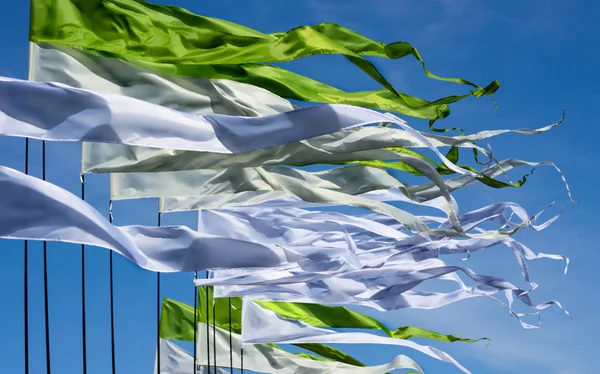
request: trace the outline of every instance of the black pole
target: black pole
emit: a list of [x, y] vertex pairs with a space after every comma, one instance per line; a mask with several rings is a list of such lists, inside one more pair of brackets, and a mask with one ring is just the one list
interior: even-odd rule
[[[87, 374], [87, 342], [86, 319], [86, 306], [85, 283], [85, 245], [81, 245], [81, 283], [82, 305], [82, 340], [83, 362], [83, 374]], [[85, 200], [85, 181], [83, 173], [81, 176], [81, 197], [84, 202]]]
[[[206, 325], [207, 331], [206, 335], [207, 339], [207, 366], [209, 373], [210, 371], [210, 324], [209, 299], [210, 301], [209, 294], [209, 288], [207, 285], [205, 289], [206, 291], [206, 295], [205, 300], [206, 298]], [[206, 271], [206, 279], [210, 278], [209, 277], [208, 271]]]
[[213, 289], [213, 303], [212, 307], [213, 313], [213, 337], [214, 357], [214, 373], [216, 374], [217, 372], [217, 348], [216, 350], [217, 345], [216, 340], [217, 342], [216, 329], [216, 304], [214, 294], [214, 287]]
[[[157, 333], [156, 337], [157, 349], [157, 367], [158, 374], [160, 374], [161, 370], [160, 347], [160, 318], [161, 304], [160, 291], [161, 287], [160, 285], [161, 277], [161, 273], [157, 271], [157, 292], [156, 296], [157, 300]], [[161, 221], [162, 215], [159, 210], [157, 218], [157, 226], [160, 227], [161, 225]]]
[[228, 298], [228, 307], [229, 317], [228, 315], [229, 323], [229, 336], [230, 356], [230, 372], [233, 373], [233, 358], [232, 331], [232, 325], [231, 327], [232, 321], [232, 307], [231, 298]]
[[[197, 366], [197, 327], [198, 323], [197, 319], [198, 309], [197, 303], [198, 305], [198, 290], [194, 282], [194, 327], [193, 325], [194, 331], [194, 341], [193, 345], [194, 349], [193, 354], [193, 364], [194, 370], [193, 374], [197, 374], [198, 371]], [[195, 271], [194, 274], [194, 280], [195, 282], [197, 278], [197, 271]]]
[[[44, 287], [44, 302], [45, 324], [45, 332], [46, 354], [46, 364], [47, 374], [51, 374], [50, 346], [49, 321], [49, 302], [47, 262], [47, 242], [43, 240], [43, 265]], [[45, 182], [46, 178], [46, 143], [44, 140], [42, 143], [42, 178]]]
[[[115, 344], [115, 336], [114, 313], [114, 299], [113, 276], [113, 251], [109, 249], [109, 275], [110, 309], [111, 333], [111, 356], [112, 374], [116, 374], [116, 367]], [[113, 222], [112, 209], [112, 200], [109, 203], [109, 222], [112, 223]]]
[[[26, 239], [24, 242], [24, 338], [25, 342], [24, 344], [25, 374], [29, 374], [29, 323], [28, 288], [28, 242]], [[29, 157], [29, 140], [27, 137], [25, 140], [25, 174], [28, 175], [29, 171], [28, 163]]]
[[243, 345], [241, 346], [240, 355], [240, 360], [241, 374], [245, 373], [244, 372], [244, 367], [243, 362], [244, 364], [243, 357]]

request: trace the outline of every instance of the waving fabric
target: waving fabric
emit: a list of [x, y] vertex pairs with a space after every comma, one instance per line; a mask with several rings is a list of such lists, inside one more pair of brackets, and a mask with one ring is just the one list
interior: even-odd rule
[[[483, 88], [460, 78], [441, 78], [429, 73], [416, 49], [406, 42], [399, 42], [386, 45], [367, 38], [353, 31], [331, 23], [296, 28], [285, 33], [265, 34], [227, 21], [195, 15], [185, 9], [151, 4], [137, 0], [113, 0], [109, 2], [98, 0], [37, 0], [33, 2], [30, 40], [38, 43], [52, 43], [126, 61], [131, 64], [168, 74], [216, 79], [221, 78], [240, 81], [264, 88], [280, 96], [305, 101], [351, 104], [388, 110], [423, 118], [434, 119], [445, 117], [449, 112], [447, 105], [470, 95], [477, 97], [494, 93], [500, 85], [495, 81]], [[424, 71], [429, 77], [466, 85], [475, 88], [470, 94], [443, 98], [433, 103], [398, 92], [363, 55], [397, 59], [410, 54], [423, 64]], [[341, 54], [387, 89], [380, 91], [349, 93], [282, 69], [260, 63], [289, 61], [316, 54]], [[177, 37], [173, 35], [172, 30], [177, 30]]]

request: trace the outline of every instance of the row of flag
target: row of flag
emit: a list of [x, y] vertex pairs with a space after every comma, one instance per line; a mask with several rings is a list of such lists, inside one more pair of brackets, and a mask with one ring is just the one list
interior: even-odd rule
[[[386, 311], [408, 308], [432, 309], [473, 297], [489, 298], [508, 310], [525, 328], [536, 328], [525, 319], [558, 302], [534, 303], [529, 296], [537, 285], [529, 276], [526, 262], [539, 259], [569, 260], [559, 255], [536, 253], [512, 237], [519, 229], [544, 230], [559, 216], [542, 221], [516, 203], [501, 202], [463, 213], [451, 192], [479, 182], [493, 189], [520, 187], [531, 172], [518, 181], [503, 180], [509, 170], [521, 167], [551, 166], [557, 170], [571, 196], [563, 174], [551, 163], [510, 159], [499, 160], [477, 142], [507, 133], [531, 135], [549, 131], [563, 121], [537, 129], [491, 130], [451, 137], [433, 123], [449, 115], [449, 105], [465, 98], [492, 95], [500, 86], [495, 80], [483, 88], [462, 78], [446, 78], [431, 74], [417, 50], [407, 42], [384, 44], [333, 23], [303, 26], [285, 32], [266, 34], [228, 21], [196, 15], [184, 9], [134, 0], [32, 0], [30, 34], [30, 80], [0, 78], [0, 135], [53, 141], [82, 143], [82, 173], [110, 173], [110, 200], [159, 198], [159, 212], [198, 211], [197, 230], [181, 226], [117, 226], [82, 199], [48, 182], [0, 165], [0, 237], [5, 239], [59, 241], [111, 249], [143, 268], [155, 272], [212, 272], [212, 278], [194, 280], [202, 302], [196, 308], [168, 299], [163, 300], [156, 367], [161, 374], [209, 372], [211, 356], [215, 366], [279, 373], [380, 373], [402, 368], [424, 373], [419, 363], [401, 354], [388, 363], [370, 367], [328, 344], [385, 344], [412, 348], [468, 374], [468, 370], [442, 350], [412, 341], [414, 337], [447, 342], [477, 342], [408, 325], [394, 330], [372, 318], [343, 307], [360, 305]], [[319, 54], [340, 54], [383, 87], [378, 91], [348, 92], [274, 65]], [[367, 57], [394, 59], [412, 57], [420, 62], [427, 77], [469, 87], [470, 92], [429, 101], [397, 91]], [[528, 288], [521, 288], [506, 280], [445, 262], [450, 254], [467, 256], [500, 244], [513, 251]], [[432, 279], [451, 281], [452, 292], [423, 291], [419, 286]], [[399, 116], [430, 120], [429, 132], [416, 129]], [[477, 167], [459, 163], [459, 152], [472, 152]], [[189, 354], [173, 341], [197, 341], [197, 351]], [[438, 215], [414, 215], [409, 206], [432, 208]], [[311, 353], [291, 354], [278, 345], [291, 343]], [[414, 186], [400, 180], [405, 172], [422, 180]], [[323, 171], [310, 171], [303, 166], [330, 165]], [[532, 311], [516, 312], [515, 299]], [[338, 328], [357, 328], [364, 332], [340, 332]], [[321, 105], [302, 107], [296, 102], [313, 102]], [[205, 338], [213, 328], [213, 342]]]

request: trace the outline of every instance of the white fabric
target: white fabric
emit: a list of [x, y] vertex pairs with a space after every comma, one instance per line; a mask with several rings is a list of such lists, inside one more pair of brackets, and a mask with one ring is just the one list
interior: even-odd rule
[[[127, 258], [144, 269], [162, 272], [184, 272], [211, 269], [280, 266], [298, 261], [325, 261], [351, 255], [347, 249], [331, 248], [312, 248], [308, 246], [297, 246], [292, 249], [272, 245], [229, 239], [206, 232], [200, 232], [181, 226], [150, 227], [146, 226], [113, 226], [107, 219], [91, 206], [66, 190], [52, 184], [24, 174], [12, 169], [0, 166], [0, 239], [59, 241], [109, 248]], [[313, 255], [317, 251], [318, 256]]]
[[451, 363], [465, 373], [471, 373], [450, 356], [444, 352], [432, 347], [421, 345], [412, 341], [383, 337], [368, 333], [345, 333], [311, 326], [301, 321], [284, 318], [271, 311], [263, 309], [248, 299], [244, 299], [242, 310], [242, 340], [243, 344], [261, 344], [272, 343], [281, 344], [304, 343], [318, 343], [327, 344], [331, 343], [354, 344], [381, 344], [401, 346], [411, 348], [439, 360]]
[[[111, 200], [120, 200], [172, 196], [176, 197], [217, 195], [218, 194], [232, 194], [249, 191], [276, 191], [276, 187], [268, 183], [257, 168], [233, 168], [224, 169], [206, 169], [176, 172], [138, 173], [125, 173], [113, 174], [114, 178], [111, 178], [110, 195]], [[400, 182], [386, 171], [379, 168], [363, 166], [349, 166], [330, 169], [320, 172], [313, 173], [301, 170], [291, 170], [287, 167], [273, 166], [266, 169], [269, 174], [289, 176], [300, 178], [309, 183], [314, 184], [322, 188], [330, 189], [354, 195], [384, 189], [396, 188], [402, 186]]]
[[43, 43], [39, 44], [31, 42], [31, 80], [39, 82], [51, 81], [63, 83], [73, 87], [88, 89], [127, 96], [181, 111], [196, 114], [214, 113], [244, 116], [261, 116], [293, 110], [294, 106], [288, 101], [260, 87], [224, 79], [208, 79], [165, 75], [128, 64], [118, 59], [99, 56], [68, 47]]
[[[262, 373], [293, 374], [299, 373], [308, 374], [336, 373], [359, 374], [381, 374], [397, 369], [413, 369], [420, 373], [424, 373], [415, 361], [404, 355], [397, 356], [390, 363], [374, 366], [360, 367], [333, 361], [317, 361], [295, 355], [279, 349], [260, 344], [254, 345], [243, 344], [243, 369]], [[218, 327], [208, 326], [210, 330], [210, 342], [207, 350], [206, 324], [200, 323], [198, 327], [197, 360], [198, 365], [207, 365], [209, 360], [212, 367], [215, 363], [215, 352], [214, 347], [216, 343], [216, 350], [217, 366], [230, 368], [230, 352], [232, 353], [233, 369], [240, 369], [242, 360], [241, 355], [242, 339], [239, 334], [231, 333], [232, 348], [230, 351], [230, 335], [228, 331]], [[212, 333], [214, 327], [216, 332], [216, 342]], [[210, 359], [206, 358], [210, 349]]]
[[[193, 370], [194, 364], [193, 355], [175, 344], [167, 340], [160, 339], [160, 373], [157, 369], [158, 363], [156, 359], [155, 364], [154, 374], [214, 374], [215, 372], [214, 367], [199, 366], [197, 371]], [[216, 374], [228, 374], [229, 372], [217, 367]]]
[[[52, 141], [64, 141], [113, 143], [170, 149], [187, 150], [221, 153], [242, 153], [297, 141], [353, 127], [384, 121], [393, 122], [417, 137], [424, 138], [402, 121], [396, 120], [374, 111], [358, 107], [343, 105], [321, 105], [263, 117], [243, 117], [214, 114], [194, 115], [124, 96], [74, 88], [60, 83], [41, 83], [0, 77], [0, 135], [17, 136]], [[473, 173], [458, 167], [445, 158], [437, 149], [431, 146], [433, 150], [450, 169], [461, 174], [473, 175]]]
[[[198, 224], [199, 230], [209, 230], [215, 234], [238, 239], [287, 246], [314, 241], [312, 245], [321, 245], [344, 248], [350, 245], [355, 250], [357, 260], [355, 268], [376, 268], [384, 265], [401, 264], [410, 261], [421, 261], [450, 254], [471, 254], [502, 243], [512, 249], [521, 267], [522, 273], [526, 281], [531, 282], [525, 260], [537, 260], [543, 258], [566, 261], [565, 274], [568, 266], [568, 257], [542, 253], [536, 254], [523, 244], [511, 238], [491, 240], [483, 239], [470, 239], [460, 240], [448, 238], [433, 238], [426, 236], [409, 236], [401, 225], [395, 225], [389, 217], [376, 214], [352, 216], [334, 212], [309, 211], [295, 208], [267, 208], [262, 207], [230, 210], [206, 211], [199, 211]], [[511, 211], [525, 222], [529, 216], [526, 211], [516, 204], [508, 203], [497, 203], [460, 216], [460, 223], [468, 230], [480, 230], [477, 226], [486, 222], [496, 222], [503, 226], [516, 225], [505, 218], [506, 211]], [[244, 277], [250, 276], [254, 271], [234, 272], [224, 270], [214, 272], [214, 278], [209, 280], [197, 280], [196, 285], [203, 285], [205, 281], [214, 284], [222, 284], [223, 278], [233, 275]], [[300, 273], [304, 276], [310, 276], [311, 270], [299, 263], [281, 270]], [[447, 225], [447, 219], [429, 216], [420, 218], [430, 224]], [[536, 231], [544, 229], [556, 219], [558, 215], [539, 225], [529, 225]], [[337, 268], [330, 263], [331, 275], [338, 274], [348, 268]], [[332, 235], [341, 229], [350, 236]], [[320, 275], [326, 273], [325, 267], [321, 267], [318, 271]], [[237, 284], [231, 279], [227, 284]], [[250, 284], [247, 278], [242, 284]]]
[[[347, 246], [348, 236], [335, 236], [329, 235], [341, 230], [347, 234], [357, 250], [357, 258], [370, 259], [362, 264], [374, 267], [384, 265], [382, 259], [405, 255], [413, 252], [418, 258], [425, 250], [439, 255], [464, 253], [469, 254], [499, 244], [503, 244], [512, 248], [525, 259], [532, 260], [540, 258], [566, 259], [565, 257], [545, 254], [536, 255], [525, 246], [511, 238], [507, 238], [499, 240], [471, 239], [460, 240], [447, 238], [435, 239], [422, 235], [410, 236], [402, 226], [394, 227], [391, 218], [379, 214], [355, 215], [348, 215], [336, 212], [311, 211], [295, 208], [241, 208], [230, 210], [208, 210], [198, 211], [198, 230], [207, 230], [225, 237], [261, 242], [268, 242], [284, 246], [291, 245], [301, 242], [307, 243], [313, 239], [326, 241], [327, 246]], [[497, 221], [503, 226], [519, 226], [503, 217], [508, 210], [525, 222], [529, 220], [529, 216], [525, 210], [515, 203], [497, 203], [460, 216], [460, 224], [470, 231], [486, 221]], [[448, 219], [427, 216], [417, 218], [439, 224], [441, 228], [448, 225]], [[543, 229], [557, 219], [558, 214], [540, 225], [529, 225], [536, 230]]]
[[[275, 190], [264, 183], [254, 168], [242, 168], [236, 172], [201, 170], [186, 172], [173, 172], [168, 175], [168, 183], [157, 185], [144, 173], [126, 173], [112, 179], [111, 192], [114, 198], [126, 199], [146, 197], [169, 196], [173, 190], [181, 196], [162, 197], [159, 204], [161, 212], [170, 212], [255, 206], [266, 207], [312, 207], [328, 205], [345, 205], [344, 201], [303, 201], [294, 196], [293, 191]], [[286, 178], [299, 178], [301, 183], [310, 189], [318, 188], [333, 189], [347, 193], [362, 193], [361, 197], [379, 201], [413, 201], [423, 203], [437, 199], [435, 205], [447, 209], [440, 197], [444, 189], [451, 192], [475, 183], [478, 179], [468, 176], [461, 176], [445, 180], [442, 185], [431, 183], [413, 186], [406, 186], [397, 180], [392, 180], [383, 170], [375, 171], [370, 175], [358, 174], [357, 170], [367, 167], [355, 166], [336, 168], [319, 172], [309, 172], [297, 170], [294, 174], [287, 173]], [[480, 174], [494, 178], [514, 168], [525, 165], [535, 167], [548, 165], [557, 169], [571, 198], [569, 187], [563, 174], [551, 163], [536, 163], [512, 159], [508, 159], [483, 169]], [[281, 168], [269, 167], [265, 171], [281, 170]], [[381, 182], [397, 187], [386, 188]], [[456, 202], [451, 205], [457, 210]]]
[[[275, 191], [266, 190], [262, 191], [245, 191], [232, 194], [226, 193], [194, 197], [172, 197], [160, 198], [159, 211], [163, 213], [198, 210], [219, 209], [235, 209], [239, 208], [244, 209], [248, 207], [263, 208], [273, 208], [277, 207], [286, 208], [290, 207], [303, 208], [311, 208], [327, 206], [336, 206], [345, 205], [342, 201], [338, 202], [331, 201], [318, 203], [319, 202], [307, 202], [291, 196], [286, 191]], [[356, 195], [362, 198], [369, 199], [374, 201], [391, 202], [397, 201], [402, 202], [413, 203], [398, 187], [385, 190], [377, 190]], [[445, 211], [445, 207], [446, 201], [441, 196], [427, 201], [420, 202], [419, 205], [428, 206]], [[452, 197], [454, 207], [458, 210], [457, 204]]]
[[[406, 273], [401, 273], [401, 266], [385, 266], [381, 269], [371, 269], [370, 275], [367, 270], [344, 273], [339, 276], [328, 276], [324, 279], [299, 283], [281, 284], [280, 280], [276, 280], [274, 285], [220, 286], [215, 288], [215, 297], [249, 297], [254, 300], [314, 303], [332, 305], [358, 305], [367, 306], [382, 311], [387, 311], [407, 308], [422, 309], [435, 309], [459, 301], [475, 297], [486, 296], [507, 309], [526, 329], [539, 327], [524, 323], [521, 317], [540, 313], [518, 314], [512, 308], [512, 300], [515, 296], [526, 305], [539, 311], [556, 304], [568, 317], [569, 313], [556, 301], [549, 301], [535, 305], [528, 295], [537, 285], [529, 290], [522, 290], [499, 278], [488, 276], [480, 276], [465, 268], [451, 266], [426, 268], [411, 273], [410, 268], [413, 264], [404, 265]], [[457, 277], [445, 277], [444, 280], [451, 280], [459, 284], [459, 288], [449, 293], [419, 291], [412, 288], [426, 279], [457, 271], [461, 271], [480, 284], [470, 287], [465, 286]], [[508, 300], [508, 305], [491, 296], [504, 290]], [[260, 274], [265, 278], [276, 277], [282, 273], [265, 270]], [[352, 277], [369, 277], [370, 279], [357, 280]]]
[[[149, 148], [96, 144], [92, 146], [87, 144], [83, 149], [83, 157], [82, 172], [89, 173], [114, 172], [112, 173], [192, 170], [205, 168], [250, 167], [269, 165], [339, 162], [361, 160], [395, 160], [399, 155], [395, 151], [382, 149], [388, 147], [404, 147], [425, 148], [424, 144], [418, 141], [406, 131], [396, 129], [370, 126], [349, 129], [285, 145], [267, 148], [242, 154], [230, 155], [202, 152], [183, 151], [171, 152]], [[461, 143], [458, 147], [476, 148], [486, 155], [486, 151], [469, 143]], [[431, 139], [436, 148], [446, 145], [436, 139]]]
[[[468, 268], [447, 265], [439, 259], [431, 259], [418, 262], [408, 262], [400, 264], [387, 264], [381, 267], [371, 269], [349, 270], [338, 274], [282, 271], [264, 269], [260, 272], [255, 272], [248, 274], [240, 274], [214, 280], [197, 280], [196, 285], [218, 285], [218, 296], [245, 296], [252, 295], [258, 298], [286, 298], [285, 293], [304, 296], [311, 299], [315, 303], [371, 305], [380, 310], [393, 310], [403, 308], [420, 308], [419, 304], [410, 304], [409, 299], [402, 300], [404, 293], [412, 290], [423, 282], [457, 272], [462, 272], [478, 284], [476, 288], [489, 291], [496, 290], [496, 292], [508, 290], [519, 296], [527, 292], [498, 277], [478, 275]], [[459, 286], [464, 289], [464, 284], [459, 280]], [[250, 294], [247, 290], [253, 290]]]
[[[352, 196], [336, 189], [335, 183], [345, 183], [346, 188], [360, 193], [362, 189], [387, 188], [398, 182], [386, 172], [378, 168], [355, 166], [348, 169], [355, 172], [349, 175], [344, 168], [329, 170], [327, 174], [332, 182], [320, 179], [312, 174], [300, 170], [278, 167], [270, 167], [266, 170], [262, 168], [244, 169], [245, 173], [241, 173], [236, 169], [230, 169], [219, 171], [206, 169], [195, 171], [194, 174], [209, 175], [213, 182], [211, 191], [229, 190], [233, 188], [244, 190], [269, 189], [273, 191], [284, 190], [301, 199], [309, 202], [342, 204], [366, 208], [392, 216], [413, 232], [432, 233], [426, 225], [414, 216], [403, 210], [381, 202], [357, 196]], [[453, 230], [445, 230], [439, 234], [453, 236], [465, 234], [457, 226], [456, 211], [454, 207], [455, 202], [446, 190], [444, 197], [450, 204], [448, 208], [450, 218], [453, 223]], [[162, 189], [158, 183], [152, 183], [158, 189]], [[340, 170], [346, 178], [338, 177]], [[494, 236], [498, 233], [481, 234]], [[151, 191], [146, 195], [153, 195], [155, 191]], [[319, 187], [314, 182], [321, 182]], [[369, 185], [368, 180], [375, 181]], [[200, 179], [209, 179], [205, 176]], [[183, 181], [184, 188], [187, 183]], [[177, 185], [173, 188], [178, 189]], [[440, 177], [437, 182], [441, 181]]]

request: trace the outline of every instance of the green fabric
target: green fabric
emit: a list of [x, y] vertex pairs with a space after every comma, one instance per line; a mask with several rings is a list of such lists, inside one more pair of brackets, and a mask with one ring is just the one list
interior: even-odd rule
[[[162, 311], [160, 321], [160, 337], [164, 339], [186, 341], [194, 341], [194, 309], [192, 306], [166, 298], [163, 299]], [[329, 346], [321, 344], [296, 344], [294, 345], [321, 355], [325, 358], [357, 366], [365, 366], [361, 362], [339, 350]], [[228, 299], [218, 299], [215, 299], [215, 309], [216, 325], [226, 330], [229, 330], [229, 303]], [[199, 304], [197, 318], [197, 322], [212, 324], [213, 320], [212, 308], [209, 308], [209, 313], [207, 319], [206, 297], [206, 293], [203, 288], [199, 288]], [[232, 298], [231, 319], [232, 320], [231, 327], [232, 332], [239, 334], [241, 333], [241, 298]], [[208, 306], [213, 304], [212, 292], [209, 292], [209, 299]], [[303, 357], [308, 358], [315, 359], [315, 356], [304, 352]], [[271, 347], [282, 349], [275, 344], [269, 344]]]
[[[285, 318], [295, 319], [306, 323], [312, 326], [319, 326], [337, 328], [352, 328], [378, 330], [393, 338], [404, 339], [421, 338], [449, 342], [461, 341], [470, 343], [490, 339], [485, 338], [479, 339], [462, 338], [451, 335], [442, 334], [412, 326], [404, 326], [391, 331], [382, 323], [371, 317], [348, 309], [344, 307], [334, 307], [315, 304], [279, 302], [264, 302], [257, 302], [261, 307], [272, 311]], [[164, 298], [160, 323], [160, 335], [163, 339], [190, 341], [194, 341], [194, 307], [170, 299]], [[361, 362], [346, 354], [330, 346], [319, 344], [294, 344], [294, 345], [333, 360], [357, 366], [365, 366]], [[230, 329], [229, 316], [229, 299], [223, 298], [218, 298], [214, 300], [216, 325], [226, 330]], [[237, 334], [241, 334], [241, 313], [242, 301], [240, 297], [231, 298], [231, 330]], [[208, 323], [212, 324], [213, 319], [212, 307], [207, 314], [206, 288], [199, 287], [198, 322]], [[208, 299], [208, 305], [213, 305], [212, 288], [209, 288]]]
[[[334, 361], [345, 363], [351, 365], [364, 367], [366, 365], [360, 361], [338, 349], [332, 347], [324, 344], [310, 343], [306, 343], [302, 344], [291, 344], [300, 348], [316, 353], [322, 356], [323, 360]], [[306, 358], [312, 358], [315, 356], [308, 354], [304, 354], [300, 353], [299, 355]]]
[[382, 331], [391, 337], [401, 339], [424, 338], [449, 342], [457, 341], [468, 342], [475, 342], [481, 340], [488, 340], [487, 338], [477, 339], [459, 338], [452, 335], [441, 334], [431, 331], [411, 326], [404, 326], [392, 331], [387, 328], [384, 324], [377, 320], [361, 313], [356, 312], [344, 307], [339, 307], [325, 306], [317, 304], [278, 302], [257, 302], [262, 308], [273, 311], [282, 317], [299, 320], [312, 326], [338, 328], [352, 328], [378, 330]]
[[[496, 80], [484, 88], [460, 78], [441, 78], [428, 71], [417, 49], [405, 41], [386, 44], [375, 41], [344, 27], [330, 23], [298, 27], [284, 33], [265, 34], [227, 21], [196, 15], [182, 8], [157, 5], [138, 0], [32, 0], [30, 41], [52, 43], [79, 49], [104, 56], [119, 58], [132, 64], [168, 74], [200, 77], [212, 79], [230, 79], [262, 87], [286, 98], [313, 102], [342, 103], [380, 109], [433, 120], [449, 115], [448, 105], [469, 96], [479, 97], [493, 94], [500, 86]], [[321, 53], [342, 55], [387, 89], [375, 91], [346, 92], [280, 68], [263, 64], [285, 62]], [[398, 92], [364, 56], [398, 59], [410, 55], [420, 62], [426, 75], [431, 78], [466, 85], [474, 88], [469, 94], [447, 97], [431, 102]]]

